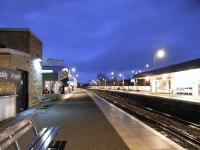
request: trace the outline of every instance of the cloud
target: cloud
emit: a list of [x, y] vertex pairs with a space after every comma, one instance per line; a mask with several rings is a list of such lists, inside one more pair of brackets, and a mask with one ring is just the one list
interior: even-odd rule
[[44, 57], [63, 58], [69, 66], [76, 66], [83, 74], [82, 79], [85, 81], [94, 74], [100, 72], [108, 72], [111, 70], [121, 72], [136, 68], [143, 68], [146, 63], [152, 64], [152, 56], [156, 49], [161, 48], [166, 48], [168, 54], [166, 59], [159, 62], [160, 66], [163, 66], [195, 58], [200, 56], [200, 52], [198, 48], [200, 45], [199, 41], [200, 35], [200, 2], [197, 0], [177, 0], [172, 2], [168, 0], [106, 0], [58, 0], [54, 1], [44, 0], [13, 0], [11, 6], [11, 1], [7, 0], [0, 0], [0, 7], [1, 11], [0, 18], [0, 25], [3, 27], [29, 27], [43, 40], [44, 48]]

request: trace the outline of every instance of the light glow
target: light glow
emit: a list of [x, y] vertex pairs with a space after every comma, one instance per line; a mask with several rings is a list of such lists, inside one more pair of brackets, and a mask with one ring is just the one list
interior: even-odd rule
[[42, 70], [42, 73], [53, 73], [53, 70]]
[[68, 68], [63, 68], [62, 71], [64, 71], [68, 72]]
[[71, 69], [73, 73], [74, 72], [77, 70], [74, 68]]
[[42, 70], [41, 59], [39, 58], [37, 58], [33, 60], [33, 66], [35, 70], [38, 74], [42, 72]]
[[165, 51], [162, 49], [161, 49], [157, 51], [156, 56], [157, 58], [161, 58], [165, 57]]
[[163, 80], [167, 80], [168, 76], [167, 74], [163, 74], [162, 77]]
[[148, 81], [150, 80], [150, 77], [146, 76], [148, 77], [145, 77], [145, 80]]

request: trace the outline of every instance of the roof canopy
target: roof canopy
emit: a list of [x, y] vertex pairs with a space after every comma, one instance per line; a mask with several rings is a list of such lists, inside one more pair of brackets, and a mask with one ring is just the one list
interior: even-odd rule
[[135, 75], [134, 74], [134, 78], [139, 78], [149, 76], [158, 75], [168, 73], [178, 72], [192, 69], [196, 69], [200, 68], [200, 59], [196, 59], [194, 60], [185, 62], [169, 66], [166, 67], [153, 70], [152, 70], [145, 72]]

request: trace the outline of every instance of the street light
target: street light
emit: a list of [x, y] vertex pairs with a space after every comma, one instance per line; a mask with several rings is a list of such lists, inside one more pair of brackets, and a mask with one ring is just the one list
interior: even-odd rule
[[105, 78], [101, 79], [104, 81], [104, 85], [106, 86], [106, 79]]
[[[100, 80], [98, 79], [95, 81], [97, 82], [97, 86], [99, 86], [100, 86]], [[98, 84], [99, 84], [99, 85], [98, 85]]]
[[145, 67], [148, 68], [149, 68], [149, 64], [146, 64]]
[[159, 58], [163, 58], [165, 55], [165, 51], [161, 49], [162, 50], [158, 50], [156, 56]]
[[123, 89], [124, 87], [124, 75], [123, 74], [119, 74], [120, 78], [121, 76], [123, 80]]
[[77, 70], [74, 68], [71, 69], [73, 73], [74, 72]]
[[115, 73], [113, 72], [111, 72], [110, 77], [111, 80], [113, 80], [113, 84], [115, 87], [115, 80], [114, 82], [115, 78]]
[[72, 77], [73, 77], [77, 76], [75, 75], [76, 69], [75, 68], [71, 68], [72, 73], [70, 73]]
[[165, 55], [165, 50], [161, 49], [159, 49], [154, 55], [154, 67], [155, 69], [156, 58], [160, 59], [165, 57], [166, 53]]
[[91, 82], [93, 87], [95, 85], [95, 81], [93, 80]]

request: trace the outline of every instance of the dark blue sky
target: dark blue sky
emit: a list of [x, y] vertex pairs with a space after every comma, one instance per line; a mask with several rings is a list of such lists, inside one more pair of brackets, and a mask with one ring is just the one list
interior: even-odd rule
[[43, 56], [47, 57], [64, 59], [67, 65], [76, 67], [80, 75], [80, 80], [85, 81], [94, 78], [98, 72], [130, 72], [134, 69], [143, 69], [146, 63], [153, 64], [153, 52], [159, 48], [165, 48], [167, 52], [167, 56], [164, 60], [157, 61], [157, 67], [173, 64], [192, 59], [199, 58], [200, 54], [200, 0], [0, 0], [0, 27], [26, 27], [31, 28], [34, 33], [40, 37], [43, 42]]

